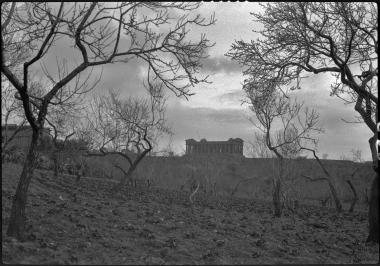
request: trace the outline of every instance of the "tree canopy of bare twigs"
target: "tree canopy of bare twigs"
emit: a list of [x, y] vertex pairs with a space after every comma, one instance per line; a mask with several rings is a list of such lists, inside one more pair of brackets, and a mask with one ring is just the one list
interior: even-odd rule
[[[201, 3], [119, 2], [108, 2], [104, 3], [94, 2], [7, 2], [2, 5], [1, 22], [1, 73], [17, 91], [17, 98], [21, 100], [26, 118], [33, 130], [33, 134], [30, 147], [15, 195], [7, 234], [21, 238], [25, 228], [25, 207], [27, 200], [27, 193], [35, 162], [35, 149], [39, 133], [43, 129], [49, 106], [67, 104], [71, 98], [76, 97], [92, 89], [100, 78], [94, 80], [90, 78], [94, 68], [117, 62], [127, 63], [134, 58], [144, 62], [149, 75], [149, 83], [161, 83], [178, 96], [191, 96], [190, 87], [201, 82], [207, 82], [207, 77], [201, 77], [199, 73], [201, 66], [200, 60], [206, 57], [206, 50], [212, 45], [203, 34], [197, 39], [189, 39], [190, 28], [194, 26], [209, 26], [215, 22], [213, 15], [208, 19], [194, 13]], [[47, 66], [47, 60], [56, 56], [52, 48], [60, 45], [69, 46], [76, 60], [70, 62], [56, 57], [56, 72]], [[34, 81], [40, 82], [39, 78], [45, 84], [40, 94], [34, 94], [31, 88]]]
[[[373, 2], [278, 2], [274, 3], [261, 4], [265, 12], [252, 14], [263, 27], [254, 31], [260, 34], [259, 38], [250, 42], [240, 41], [235, 42], [227, 55], [241, 64], [244, 68], [243, 72], [246, 76], [245, 85], [256, 84], [276, 83], [279, 88], [287, 87], [300, 88], [302, 79], [306, 78], [308, 73], [329, 73], [337, 79], [331, 86], [331, 95], [335, 95], [343, 99], [345, 103], [355, 103], [355, 109], [371, 131], [376, 135], [377, 112], [378, 44], [377, 34], [378, 16], [377, 4]], [[377, 164], [375, 142], [377, 138], [371, 137], [370, 144], [373, 160]]]
[[[130, 3], [126, 2], [110, 3], [28, 3], [8, 3], [3, 6], [5, 11], [2, 17], [2, 72], [19, 92], [26, 109], [26, 116], [29, 122], [33, 127], [42, 122], [42, 118], [35, 119], [30, 113], [28, 89], [30, 76], [30, 68], [38, 62], [42, 62], [42, 69], [46, 76], [52, 82], [51, 87], [43, 97], [37, 97], [41, 104], [41, 109], [45, 109], [49, 103], [53, 103], [55, 97], [67, 90], [69, 84], [76, 83], [74, 91], [78, 92], [81, 86], [80, 82], [72, 82], [86, 69], [114, 62], [127, 62], [131, 59], [136, 57], [147, 63], [152, 80], [160, 80], [167, 87], [178, 95], [190, 95], [189, 87], [207, 79], [197, 77], [200, 67], [200, 59], [205, 57], [206, 48], [210, 47], [209, 42], [203, 34], [198, 42], [186, 39], [190, 24], [201, 26], [211, 25], [215, 20], [212, 16], [209, 21], [198, 15], [192, 18], [185, 14], [176, 19], [172, 17], [170, 11], [191, 11], [198, 8], [199, 3]], [[63, 39], [73, 43], [73, 52], [80, 55], [82, 62], [71, 68], [64, 60], [57, 62], [58, 74], [54, 78], [43, 65], [43, 58], [49, 56], [49, 49]], [[17, 65], [13, 65], [13, 58], [20, 58], [24, 53], [23, 49], [28, 49], [30, 55]], [[165, 31], [160, 29], [165, 27], [169, 28]]]
[[149, 99], [128, 97], [122, 99], [120, 93], [110, 90], [108, 96], [95, 96], [91, 102], [87, 116], [82, 126], [78, 132], [85, 141], [89, 144], [89, 148], [94, 152], [89, 152], [89, 156], [105, 156], [111, 154], [115, 154], [120, 156], [125, 159], [127, 167], [114, 162], [114, 166], [121, 170], [125, 176], [122, 179], [122, 183], [131, 176], [138, 164], [152, 149], [158, 138], [166, 133], [170, 134], [170, 129], [166, 126], [165, 111], [165, 99], [157, 97], [151, 95]]
[[[265, 87], [258, 87], [253, 85], [244, 87], [248, 100], [249, 107], [254, 115], [250, 120], [252, 123], [262, 134], [261, 138], [269, 149], [279, 158], [291, 158], [299, 154], [302, 146], [311, 143], [315, 146], [318, 140], [313, 135], [323, 130], [318, 126], [319, 114], [313, 109], [303, 108], [303, 103], [299, 103], [295, 100], [292, 100], [273, 88], [275, 84], [270, 84]], [[274, 130], [277, 126], [278, 130]]]

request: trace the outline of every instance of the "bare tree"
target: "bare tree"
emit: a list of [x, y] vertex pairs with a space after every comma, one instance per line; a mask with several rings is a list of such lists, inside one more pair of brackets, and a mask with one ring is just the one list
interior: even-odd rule
[[305, 148], [307, 147], [301, 147], [302, 150], [306, 150], [312, 152], [314, 157], [319, 165], [323, 171], [325, 177], [319, 178], [312, 178], [304, 175], [302, 176], [307, 178], [311, 181], [316, 181], [323, 180], [327, 181], [328, 184], [330, 189], [331, 194], [334, 200], [336, 207], [336, 209], [339, 213], [342, 209], [342, 205], [338, 196], [335, 185], [333, 181], [333, 179], [325, 166], [317, 155], [315, 149]]
[[[211, 46], [203, 34], [198, 41], [188, 40], [189, 26], [208, 26], [214, 23], [213, 15], [209, 21], [199, 15], [192, 17], [184, 13], [194, 11], [199, 7], [199, 3], [116, 2], [114, 3], [80, 2], [68, 3], [29, 2], [17, 3], [13, 2], [2, 5], [1, 24], [1, 72], [15, 88], [22, 103], [26, 118], [33, 130], [31, 143], [12, 205], [7, 235], [22, 238], [26, 221], [25, 210], [28, 189], [35, 163], [35, 149], [40, 132], [43, 128], [49, 105], [61, 104], [58, 95], [72, 87], [74, 91], [82, 91], [83, 73], [91, 74], [92, 67], [118, 62], [128, 63], [134, 57], [148, 65], [151, 80], [160, 81], [177, 95], [191, 96], [190, 87], [200, 82], [207, 82], [206, 78], [197, 76], [201, 66], [200, 59], [205, 57], [207, 48]], [[55, 56], [51, 48], [62, 42], [73, 43], [72, 50], [80, 62], [66, 62], [58, 59], [57, 65], [58, 69], [63, 67], [66, 71], [58, 71], [55, 75], [44, 65], [44, 59]], [[38, 69], [38, 62], [50, 83], [41, 96], [31, 95], [31, 71]], [[36, 114], [32, 110], [32, 104], [37, 108]], [[14, 58], [20, 59], [15, 62]]]
[[123, 177], [113, 189], [121, 189], [125, 184], [127, 180], [133, 181], [132, 176], [138, 165], [147, 154], [152, 150], [156, 136], [164, 132], [170, 132], [165, 123], [165, 101], [162, 99], [151, 97], [149, 101], [142, 98], [128, 98], [122, 99], [120, 93], [109, 91], [109, 96], [95, 96], [93, 100], [85, 122], [85, 128], [81, 130], [81, 135], [86, 135], [90, 148], [99, 152], [91, 152], [87, 156], [98, 156], [117, 155], [125, 161], [122, 165], [114, 161], [113, 165], [123, 173]]
[[[281, 195], [281, 186], [283, 179], [286, 179], [284, 168], [284, 159], [291, 158], [300, 153], [301, 147], [310, 143], [316, 145], [317, 141], [311, 134], [321, 132], [321, 128], [317, 127], [319, 116], [315, 110], [310, 111], [307, 107], [301, 112], [303, 104], [291, 101], [285, 95], [278, 92], [275, 88], [275, 84], [271, 83], [264, 87], [252, 85], [244, 87], [248, 98], [251, 110], [257, 119], [250, 119], [255, 127], [260, 130], [265, 137], [265, 143], [269, 150], [274, 153], [278, 160], [278, 172], [274, 173], [273, 184], [273, 193], [274, 215], [280, 217], [282, 212]], [[276, 131], [274, 130], [276, 127], [281, 129]]]
[[[248, 43], [241, 41], [234, 43], [228, 55], [246, 66], [244, 73], [249, 76], [245, 83], [257, 82], [274, 81], [281, 85], [289, 85], [296, 81], [294, 88], [298, 88], [304, 72], [316, 73], [331, 73], [337, 78], [336, 83], [332, 85], [332, 94], [341, 98], [346, 102], [355, 103], [355, 109], [372, 132], [376, 134], [377, 95], [376, 84], [378, 74], [377, 63], [378, 46], [377, 41], [377, 8], [375, 3], [350, 3], [346, 2], [322, 3], [300, 2], [296, 3], [272, 3], [263, 5], [264, 14], [252, 14], [264, 25], [263, 29], [257, 31], [264, 38]], [[375, 140], [373, 136], [370, 141], [374, 164], [376, 156]]]
[[[300, 89], [301, 80], [306, 77], [303, 73], [311, 73], [315, 74], [324, 73], [330, 74], [336, 78], [336, 82], [331, 85], [331, 94], [340, 98], [347, 104], [353, 104], [359, 115], [359, 120], [364, 122], [374, 135], [368, 140], [372, 156], [373, 167], [378, 173], [378, 165], [376, 145], [377, 136], [376, 125], [378, 121], [378, 95], [377, 91], [378, 67], [378, 41], [377, 33], [378, 15], [377, 4], [372, 2], [279, 2], [275, 3], [263, 4], [264, 14], [253, 14], [258, 22], [262, 23], [263, 28], [257, 31], [263, 38], [251, 42], [237, 41], [227, 55], [242, 64], [245, 68], [243, 73], [248, 76], [244, 83], [260, 83], [275, 82], [279, 85], [292, 86]], [[379, 227], [378, 219], [370, 219], [370, 227], [375, 229]], [[372, 212], [378, 213], [378, 203], [376, 203], [370, 211], [369, 217], [377, 217]], [[379, 242], [378, 232], [377, 235], [371, 234], [368, 239]], [[374, 180], [372, 187], [379, 182]], [[376, 187], [370, 191], [376, 191]], [[375, 198], [373, 202], [379, 202]], [[373, 197], [379, 194], [374, 193]]]

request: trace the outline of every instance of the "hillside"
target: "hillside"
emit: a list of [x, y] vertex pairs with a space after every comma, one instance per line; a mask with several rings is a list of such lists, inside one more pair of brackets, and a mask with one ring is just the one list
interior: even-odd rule
[[[183, 186], [186, 191], [190, 189], [190, 179], [194, 178], [199, 180], [207, 192], [213, 189], [220, 195], [229, 195], [230, 191], [243, 180], [249, 179], [237, 187], [236, 196], [247, 198], [258, 198], [268, 200], [271, 194], [273, 173], [276, 169], [276, 161], [268, 158], [248, 158], [228, 156], [200, 156], [196, 157], [184, 156], [182, 157], [146, 157], [137, 168], [135, 178], [142, 180], [148, 179], [158, 186], [179, 189]], [[326, 182], [310, 182], [301, 175], [305, 175], [315, 178], [324, 177], [323, 172], [315, 160], [308, 159], [288, 160], [286, 166], [291, 173], [290, 181], [285, 183], [285, 188], [289, 188], [287, 192], [293, 198], [315, 204], [330, 195], [330, 191]], [[359, 203], [363, 203], [373, 178], [373, 171], [370, 164], [336, 160], [322, 160], [325, 166], [329, 171], [335, 182], [339, 196], [344, 201], [349, 202], [353, 196], [352, 192], [346, 181], [350, 179], [357, 191], [359, 199]], [[103, 157], [91, 157], [86, 159], [89, 166], [91, 176], [106, 176], [119, 180], [122, 176], [122, 172], [113, 166], [115, 162], [122, 166], [127, 163], [117, 155]], [[359, 168], [353, 177], [352, 173]], [[359, 204], [361, 208], [366, 207]]]
[[195, 207], [189, 206], [188, 193], [154, 187], [149, 189], [143, 187], [133, 188], [127, 187], [118, 194], [109, 192], [113, 181], [90, 178], [83, 178], [76, 184], [74, 176], [62, 176], [55, 180], [50, 172], [37, 170], [31, 183], [27, 211], [29, 219], [28, 240], [22, 243], [5, 236], [12, 197], [22, 166], [8, 163], [2, 165], [2, 259], [4, 263], [39, 264], [221, 264], [336, 263], [378, 263], [379, 245], [366, 245], [364, 242], [367, 232], [366, 212], [360, 212], [336, 214], [332, 209], [303, 205], [295, 214], [287, 213], [280, 219], [273, 219], [271, 212], [271, 203], [259, 200], [219, 197], [208, 197], [203, 194], [195, 195]]

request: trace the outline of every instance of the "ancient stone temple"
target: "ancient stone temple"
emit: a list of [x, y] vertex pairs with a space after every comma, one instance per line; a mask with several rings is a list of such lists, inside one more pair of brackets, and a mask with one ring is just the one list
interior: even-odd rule
[[207, 141], [206, 139], [202, 139], [198, 142], [193, 139], [186, 139], [186, 155], [195, 154], [236, 154], [243, 155], [243, 140], [239, 138], [232, 139], [231, 138], [227, 141]]

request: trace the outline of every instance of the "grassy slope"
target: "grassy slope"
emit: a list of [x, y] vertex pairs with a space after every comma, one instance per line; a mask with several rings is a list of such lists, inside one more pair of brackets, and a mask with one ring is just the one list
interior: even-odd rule
[[[272, 186], [271, 178], [276, 165], [272, 159], [258, 158], [243, 158], [207, 156], [201, 157], [148, 157], [143, 160], [137, 169], [137, 176], [141, 179], [148, 178], [161, 187], [168, 187], [177, 189], [184, 185], [192, 174], [189, 165], [199, 169], [199, 173], [208, 178], [211, 183], [217, 182], [218, 193], [227, 194], [229, 188], [234, 187], [239, 181], [239, 179], [252, 178], [252, 182], [247, 182], [238, 188], [236, 196], [266, 199], [271, 192]], [[361, 164], [348, 161], [330, 160], [322, 160], [329, 171], [337, 186], [339, 197], [343, 200], [349, 201], [352, 197], [352, 193], [350, 188], [345, 181], [350, 178], [357, 191], [359, 199], [359, 203], [364, 201], [366, 189], [369, 189], [373, 178], [373, 172], [371, 168], [371, 164]], [[308, 198], [315, 201], [324, 198], [330, 194], [329, 188], [326, 182], [311, 182], [300, 176], [305, 175], [315, 178], [324, 177], [323, 172], [315, 160], [294, 160], [286, 163], [286, 166], [292, 169], [292, 178], [296, 178], [291, 186], [295, 189], [295, 197], [301, 200]], [[118, 156], [108, 156], [103, 158], [93, 157], [88, 158], [90, 167], [95, 173], [105, 169], [108, 175], [112, 174], [115, 179], [121, 178], [121, 172], [112, 166], [111, 162], [117, 162], [121, 165], [126, 163]], [[351, 179], [351, 175], [357, 167], [361, 169]], [[235, 168], [234, 173], [230, 168]], [[363, 207], [358, 205], [359, 208]]]
[[119, 196], [109, 193], [110, 182], [85, 178], [77, 184], [74, 178], [67, 176], [54, 180], [50, 173], [37, 171], [31, 184], [27, 212], [29, 218], [28, 241], [21, 243], [5, 236], [11, 201], [21, 169], [20, 165], [4, 164], [2, 168], [2, 259], [4, 263], [65, 264], [160, 264], [167, 263], [208, 264], [323, 263], [375, 263], [379, 260], [378, 245], [366, 246], [363, 242], [367, 232], [367, 221], [365, 212], [336, 214], [330, 210], [307, 206], [295, 216], [289, 214], [279, 219], [273, 219], [270, 204], [251, 200], [216, 198], [206, 201], [200, 200], [200, 195], [196, 195], [196, 205], [193, 209], [188, 206], [187, 195], [174, 191], [159, 189], [145, 190], [141, 188], [134, 190], [127, 188]]

